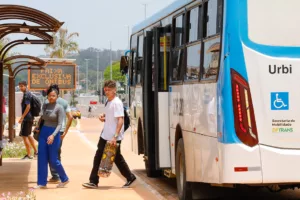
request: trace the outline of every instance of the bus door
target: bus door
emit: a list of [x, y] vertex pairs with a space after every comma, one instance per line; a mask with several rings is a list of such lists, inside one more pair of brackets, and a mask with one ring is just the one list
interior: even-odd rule
[[171, 27], [166, 28], [158, 27], [146, 33], [145, 60], [143, 92], [144, 118], [145, 140], [145, 147], [146, 167], [153, 170], [171, 167], [170, 148], [170, 144], [169, 140], [170, 136], [169, 131], [169, 108], [168, 101], [169, 103], [168, 86], [168, 77], [170, 49], [170, 37]]

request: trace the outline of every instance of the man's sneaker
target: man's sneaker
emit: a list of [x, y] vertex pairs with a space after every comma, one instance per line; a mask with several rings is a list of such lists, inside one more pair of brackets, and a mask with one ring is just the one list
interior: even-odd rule
[[127, 181], [123, 187], [123, 188], [127, 188], [131, 186], [130, 185], [136, 180], [136, 178], [134, 175], [133, 178], [131, 180]]
[[38, 155], [38, 153], [36, 151], [34, 154], [35, 159]]
[[59, 188], [63, 188], [69, 183], [69, 179], [68, 181], [62, 182], [61, 182], [55, 187]]
[[97, 185], [93, 183], [85, 183], [81, 185], [84, 187], [94, 189], [98, 188], [98, 185]]
[[33, 157], [26, 155], [21, 159], [24, 160], [32, 160], [33, 158]]
[[48, 183], [52, 184], [56, 184], [60, 182], [60, 180], [61, 179], [57, 178], [52, 177], [52, 178], [48, 180]]

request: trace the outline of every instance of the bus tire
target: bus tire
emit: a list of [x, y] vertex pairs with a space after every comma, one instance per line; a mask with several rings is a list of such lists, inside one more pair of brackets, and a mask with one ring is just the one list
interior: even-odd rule
[[188, 200], [192, 199], [192, 184], [191, 182], [187, 182], [186, 177], [186, 167], [185, 156], [183, 139], [182, 138], [178, 140], [176, 154], [176, 163], [175, 167], [176, 171], [176, 178], [178, 195], [180, 200]]

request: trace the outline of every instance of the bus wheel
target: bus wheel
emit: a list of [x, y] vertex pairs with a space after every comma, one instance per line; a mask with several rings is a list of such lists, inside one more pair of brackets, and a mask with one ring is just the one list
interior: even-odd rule
[[192, 183], [186, 181], [186, 165], [185, 160], [184, 145], [183, 140], [182, 138], [178, 140], [176, 155], [176, 166], [175, 164], [176, 172], [176, 178], [178, 195], [180, 200], [187, 200], [192, 199]]

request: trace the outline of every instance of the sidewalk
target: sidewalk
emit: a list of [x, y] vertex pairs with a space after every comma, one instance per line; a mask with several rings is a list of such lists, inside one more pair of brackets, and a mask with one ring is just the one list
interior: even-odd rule
[[[99, 188], [95, 190], [91, 189], [86, 189], [81, 186], [81, 183], [88, 182], [95, 152], [97, 138], [99, 137], [99, 133], [96, 131], [102, 129], [98, 122], [95, 126], [96, 119], [90, 121], [83, 127], [78, 126], [83, 132], [73, 129], [69, 133], [65, 139], [62, 151], [62, 163], [70, 179], [70, 182], [66, 188], [56, 189], [56, 185], [48, 184], [48, 189], [42, 190], [36, 190], [37, 199], [47, 200], [48, 199], [66, 199], [70, 200], [85, 199], [128, 199], [132, 200], [139, 199], [146, 199], [153, 200], [157, 199], [157, 196], [153, 194], [145, 184], [138, 179], [132, 188], [125, 189], [121, 188], [125, 181], [115, 167], [110, 177], [106, 179], [100, 179]], [[37, 164], [36, 160], [30, 161], [22, 161], [19, 159], [4, 159], [2, 168], [0, 166], [0, 193], [5, 192], [15, 192], [26, 191], [27, 189], [36, 185], [37, 175]], [[130, 164], [130, 168], [135, 169], [141, 168], [139, 163], [137, 167], [134, 163], [135, 158], [130, 155], [123, 153], [125, 158]], [[92, 140], [87, 138], [92, 136]], [[131, 139], [127, 137], [126, 140]]]

